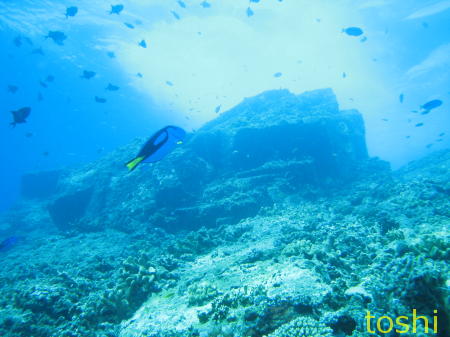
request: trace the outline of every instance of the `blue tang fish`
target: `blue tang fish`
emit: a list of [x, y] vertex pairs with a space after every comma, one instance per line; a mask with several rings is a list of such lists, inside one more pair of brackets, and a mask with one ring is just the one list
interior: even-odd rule
[[141, 162], [148, 163], [156, 162], [161, 160], [172, 151], [178, 145], [183, 143], [186, 133], [182, 128], [175, 126], [166, 126], [155, 133], [143, 146], [135, 158], [126, 163], [127, 168], [131, 171], [135, 169]]

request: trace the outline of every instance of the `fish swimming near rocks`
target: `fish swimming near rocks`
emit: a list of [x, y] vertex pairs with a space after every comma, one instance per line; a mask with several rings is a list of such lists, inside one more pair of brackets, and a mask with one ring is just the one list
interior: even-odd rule
[[110, 83], [109, 83], [107, 87], [106, 86], [105, 90], [114, 91], [116, 91], [120, 89], [120, 87], [114, 85]]
[[342, 29], [342, 33], [343, 32], [350, 36], [355, 36], [355, 37], [359, 36], [363, 34], [363, 30], [361, 28], [357, 27], [350, 27]]
[[0, 252], [5, 252], [11, 249], [15, 246], [17, 245], [21, 238], [17, 236], [10, 236], [2, 241], [1, 243], [0, 241]]
[[8, 85], [8, 89], [7, 87], [8, 92], [14, 94], [18, 91], [19, 87], [15, 85]]
[[147, 44], [145, 40], [141, 40], [141, 41], [138, 45], [142, 47], [143, 48], [147, 48]]
[[102, 97], [95, 96], [95, 101], [98, 103], [106, 103], [107, 100], [104, 98], [100, 98]]
[[71, 6], [66, 9], [66, 15], [65, 13], [66, 18], [73, 17], [78, 13], [78, 8], [75, 6]]
[[160, 161], [174, 149], [177, 145], [182, 144], [186, 134], [186, 131], [179, 127], [169, 125], [156, 132], [143, 146], [135, 158], [126, 163], [125, 165], [131, 173], [140, 163], [150, 163]]
[[15, 128], [16, 124], [21, 124], [26, 123], [26, 120], [29, 116], [31, 112], [31, 108], [29, 107], [23, 107], [23, 108], [13, 111], [11, 111], [11, 112], [13, 116], [13, 122], [10, 123], [11, 126]]
[[89, 79], [93, 78], [96, 74], [96, 72], [92, 71], [90, 71], [84, 70], [82, 75], [81, 78], [88, 79]]
[[423, 115], [427, 114], [432, 110], [436, 108], [437, 108], [443, 104], [442, 100], [437, 99], [429, 101], [419, 107], [422, 109], [421, 114]]
[[64, 41], [68, 38], [67, 37], [62, 31], [49, 31], [48, 35], [45, 37], [51, 39], [58, 45], [62, 46], [64, 45]]
[[124, 7], [122, 4], [117, 4], [119, 5], [111, 5], [111, 9], [110, 14], [116, 14], [118, 15], [123, 11]]

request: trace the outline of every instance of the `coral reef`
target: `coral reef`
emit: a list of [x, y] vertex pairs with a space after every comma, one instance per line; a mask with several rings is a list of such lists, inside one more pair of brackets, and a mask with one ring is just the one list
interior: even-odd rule
[[[246, 100], [201, 129], [164, 160], [150, 167], [127, 174], [118, 167], [140, 146], [138, 141], [82, 168], [59, 171], [57, 187], [52, 195], [41, 198], [33, 176], [27, 190], [29, 195], [8, 213], [0, 215], [0, 233], [5, 237], [13, 233], [25, 238], [12, 249], [3, 252], [0, 276], [0, 336], [16, 336], [224, 337], [333, 336], [368, 337], [365, 314], [411, 317], [412, 308], [432, 321], [434, 310], [438, 310], [439, 330], [436, 337], [447, 337], [450, 318], [449, 294], [450, 222], [450, 149], [436, 153], [392, 173], [387, 162], [367, 157], [361, 116], [355, 111], [340, 111], [331, 90], [321, 90], [295, 96], [284, 90], [267, 92]], [[425, 326], [419, 324], [419, 333], [404, 336], [425, 336]]]

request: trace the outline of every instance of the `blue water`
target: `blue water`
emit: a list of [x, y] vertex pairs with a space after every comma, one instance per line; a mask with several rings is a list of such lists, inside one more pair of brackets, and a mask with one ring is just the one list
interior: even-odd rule
[[[0, 80], [0, 209], [7, 209], [19, 196], [20, 176], [27, 172], [77, 166], [93, 160], [137, 137], [147, 137], [163, 125], [174, 124], [193, 130], [215, 117], [218, 105], [224, 112], [245, 98], [269, 89], [286, 88], [295, 93], [328, 87], [335, 91], [341, 108], [357, 108], [364, 116], [370, 155], [389, 161], [394, 169], [433, 151], [450, 147], [450, 1], [417, 1], [406, 2], [383, 0], [353, 1], [331, 1], [267, 0], [249, 2], [245, 0], [209, 1], [211, 7], [202, 5], [200, 1], [185, 1], [186, 8], [171, 0], [145, 1], [119, 1], [125, 8], [119, 15], [109, 15], [111, 1], [60, 1], [2, 0], [0, 4], [1, 75]], [[12, 111], [27, 106], [33, 108], [27, 122], [11, 129]], [[432, 99], [441, 99], [444, 105], [423, 116], [409, 112]], [[49, 31], [63, 31], [68, 37], [61, 47], [45, 37]], [[362, 28], [364, 35], [358, 37], [346, 35], [341, 29], [353, 26]], [[73, 17], [64, 17], [68, 6], [78, 6], [78, 13]], [[80, 78], [84, 70], [96, 71], [96, 76], [89, 80]], [[50, 74], [56, 79], [45, 88], [40, 85]], [[7, 92], [7, 85], [16, 85], [20, 89], [14, 94]], [[105, 91], [109, 83], [121, 87], [118, 91]], [[95, 103], [95, 96], [107, 99], [106, 103]], [[13, 41], [22, 36], [22, 45], [18, 48]], [[44, 55], [32, 54], [35, 48], [42, 48]], [[399, 94], [404, 94], [404, 103], [399, 102]], [[435, 142], [444, 131], [443, 141]], [[148, 48], [138, 45], [144, 39]], [[115, 58], [108, 57], [108, 52], [114, 52]], [[40, 92], [44, 100], [37, 101]], [[414, 127], [421, 121], [425, 126]]]

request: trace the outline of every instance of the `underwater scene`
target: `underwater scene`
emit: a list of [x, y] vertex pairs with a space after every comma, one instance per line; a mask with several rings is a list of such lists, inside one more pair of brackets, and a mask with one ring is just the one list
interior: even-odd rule
[[450, 337], [450, 0], [0, 0], [0, 259], [0, 337], [429, 337]]

